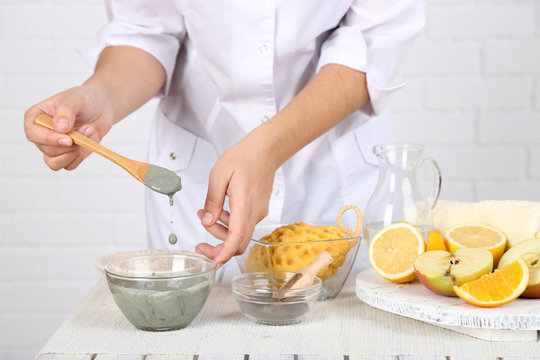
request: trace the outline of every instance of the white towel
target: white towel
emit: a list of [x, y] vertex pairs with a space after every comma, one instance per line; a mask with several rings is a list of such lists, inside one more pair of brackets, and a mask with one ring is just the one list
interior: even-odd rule
[[505, 233], [508, 239], [508, 247], [511, 247], [523, 240], [531, 238], [540, 237], [540, 202], [536, 202], [507, 200], [502, 201], [494, 200], [466, 203], [468, 202], [462, 202], [442, 200], [438, 202], [433, 214], [433, 221], [434, 229], [439, 230], [443, 235], [453, 226], [463, 224], [485, 224], [496, 228]]

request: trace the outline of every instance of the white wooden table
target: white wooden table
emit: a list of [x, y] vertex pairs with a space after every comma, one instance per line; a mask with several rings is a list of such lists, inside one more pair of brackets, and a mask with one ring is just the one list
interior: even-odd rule
[[[241, 314], [232, 294], [229, 283], [215, 284], [207, 302], [198, 317], [185, 329], [158, 333], [137, 330], [124, 318], [111, 297], [105, 280], [94, 286], [89, 293], [36, 356], [37, 360], [242, 360], [250, 359], [293, 360], [417, 359], [438, 359], [442, 360], [475, 359], [491, 360], [540, 359], [540, 341], [526, 342], [492, 342], [478, 339], [433, 325], [393, 314], [368, 306], [356, 297], [354, 284], [347, 285], [337, 299], [317, 303], [308, 320], [300, 324], [285, 326], [266, 326], [253, 323]], [[228, 278], [221, 275], [217, 279], [222, 281]]]

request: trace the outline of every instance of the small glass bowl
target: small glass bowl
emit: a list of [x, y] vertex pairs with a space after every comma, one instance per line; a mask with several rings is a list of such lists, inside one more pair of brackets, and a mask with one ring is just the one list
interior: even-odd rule
[[258, 323], [269, 325], [287, 325], [297, 323], [303, 321], [307, 316], [317, 300], [321, 290], [321, 280], [317, 277], [315, 277], [313, 284], [303, 288], [284, 290], [279, 290], [285, 281], [296, 273], [291, 272], [270, 271], [266, 272], [257, 272], [241, 274], [236, 276], [232, 279], [232, 290], [243, 314], [250, 319]]
[[[338, 239], [324, 240], [272, 243], [258, 240], [282, 225], [258, 225], [255, 229], [253, 237], [244, 253], [235, 257], [242, 273], [265, 271], [285, 271], [296, 272], [311, 263], [322, 250], [328, 251], [334, 258], [334, 263], [318, 274], [322, 281], [322, 285], [319, 300], [326, 300], [335, 298], [341, 291], [348, 277], [354, 263], [362, 238], [358, 237], [351, 237]], [[286, 258], [278, 259], [278, 254], [288, 253], [292, 254]], [[303, 256], [307, 254], [305, 260], [299, 262], [299, 257]]]
[[143, 256], [137, 256], [108, 263], [104, 269], [110, 291], [117, 305], [126, 318], [136, 327], [141, 330], [152, 331], [166, 331], [184, 328], [196, 317], [206, 301], [214, 280], [216, 269], [216, 263], [212, 260], [198, 254], [189, 252], [183, 254]]

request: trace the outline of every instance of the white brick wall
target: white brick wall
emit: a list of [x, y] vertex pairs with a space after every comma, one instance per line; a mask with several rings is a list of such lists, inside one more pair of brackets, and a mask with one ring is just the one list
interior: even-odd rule
[[432, 38], [441, 40], [456, 39], [464, 41], [500, 38], [530, 37], [535, 35], [535, 19], [536, 5], [534, 1], [505, 1], [481, 0], [473, 1], [467, 0], [455, 1], [449, 0], [447, 1], [429, 1], [428, 24], [426, 31]]
[[470, 201], [486, 199], [505, 199], [540, 200], [540, 147], [540, 110], [540, 4], [534, 0], [429, 0], [427, 26], [421, 37], [415, 44], [400, 74], [400, 80], [408, 82], [408, 87], [396, 96], [394, 103], [394, 122], [399, 142], [425, 143], [429, 152], [440, 164], [443, 174], [442, 198]]
[[[95, 42], [95, 31], [105, 20], [105, 9], [101, 0], [76, 1], [2, 0], [0, 4], [0, 45], [3, 50], [0, 57], [0, 116], [3, 126], [0, 136], [0, 229], [0, 359], [31, 359], [100, 276], [93, 263], [96, 258], [115, 251], [144, 248], [146, 244], [143, 205], [143, 186], [132, 179], [130, 175], [97, 155], [91, 155], [78, 171], [53, 173], [43, 162], [41, 154], [25, 139], [22, 123], [24, 111], [33, 104], [63, 89], [77, 85], [89, 75], [91, 70], [70, 44], [90, 49]], [[148, 132], [155, 101], [141, 109], [127, 121], [112, 130], [104, 143], [118, 152], [135, 159], [144, 159]]]
[[[145, 247], [145, 235], [142, 187], [124, 171], [94, 154], [76, 172], [52, 172], [43, 164], [40, 153], [25, 139], [22, 124], [23, 112], [31, 105], [61, 90], [78, 84], [90, 74], [90, 69], [69, 44], [90, 48], [94, 42], [96, 28], [106, 21], [102, 0], [0, 0], [0, 116], [3, 126], [0, 136], [0, 259], [0, 358], [7, 360], [30, 359], [48, 339], [61, 322], [100, 276], [93, 266], [94, 259], [109, 252]], [[413, 48], [396, 82], [403, 80], [409, 85], [394, 98], [394, 122], [399, 141], [426, 144], [429, 154], [439, 162], [444, 176], [443, 198], [467, 201], [513, 198], [540, 201], [540, 4], [535, 0], [429, 0], [427, 27]], [[114, 128], [105, 141], [106, 145], [134, 159], [144, 159], [150, 120], [155, 103], [151, 103]]]

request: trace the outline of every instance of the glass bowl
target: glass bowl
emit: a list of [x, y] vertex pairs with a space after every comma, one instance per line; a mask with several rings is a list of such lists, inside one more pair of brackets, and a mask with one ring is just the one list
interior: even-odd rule
[[206, 301], [214, 280], [216, 269], [216, 265], [214, 261], [196, 253], [184, 252], [183, 254], [167, 255], [138, 256], [115, 261], [107, 264], [104, 269], [110, 291], [117, 305], [126, 318], [138, 329], [149, 331], [164, 331], [181, 329], [185, 327], [196, 317]]
[[340, 293], [348, 277], [354, 263], [362, 237], [353, 237], [337, 239], [273, 243], [258, 240], [282, 225], [259, 225], [255, 229], [252, 239], [246, 250], [242, 255], [236, 256], [237, 262], [242, 273], [266, 271], [285, 271], [296, 272], [313, 262], [318, 254], [324, 250], [329, 252], [334, 260], [332, 264], [319, 272], [317, 276], [323, 280], [319, 300], [333, 299]]
[[107, 264], [121, 260], [136, 257], [143, 256], [166, 255], [181, 255], [190, 254], [183, 250], [159, 249], [141, 249], [137, 250], [134, 250], [112, 253], [106, 255], [99, 258], [95, 260], [94, 265], [101, 273], [106, 274], [104, 269]]
[[232, 279], [232, 290], [243, 314], [252, 320], [259, 323], [269, 325], [285, 325], [297, 323], [303, 321], [307, 316], [317, 300], [321, 290], [321, 280], [317, 277], [315, 277], [313, 284], [307, 287], [295, 289], [278, 290], [284, 282], [295, 274], [294, 272], [271, 271], [240, 274], [236, 276]]

